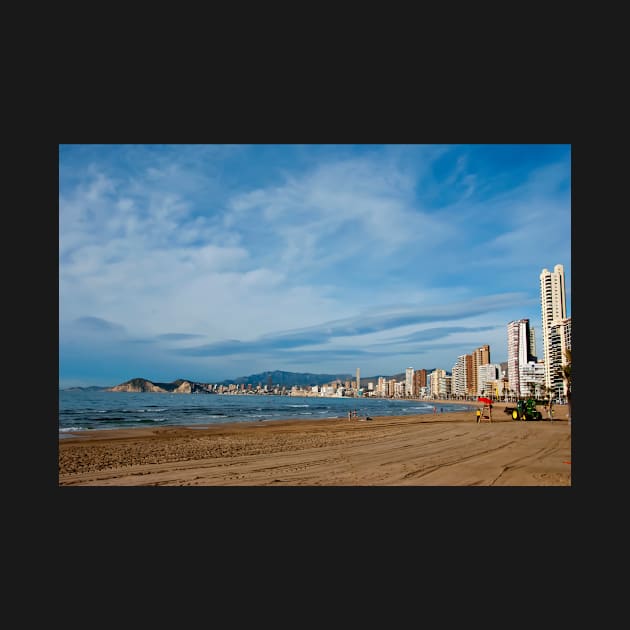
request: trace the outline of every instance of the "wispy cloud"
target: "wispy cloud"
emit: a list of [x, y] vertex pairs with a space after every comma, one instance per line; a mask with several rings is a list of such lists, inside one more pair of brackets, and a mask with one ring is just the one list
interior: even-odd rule
[[[443, 321], [464, 319], [481, 314], [485, 315], [511, 307], [523, 297], [518, 295], [500, 295], [474, 300], [470, 302], [429, 308], [409, 308], [405, 310], [377, 315], [363, 315], [324, 323], [297, 330], [265, 335], [249, 341], [233, 339], [191, 347], [174, 349], [173, 353], [191, 356], [224, 356], [234, 354], [252, 354], [261, 351], [297, 349], [315, 345], [322, 345], [334, 340], [366, 335], [421, 324]], [[441, 338], [457, 332], [480, 332], [492, 330], [494, 326], [461, 327], [445, 327], [426, 329], [391, 339], [386, 343], [410, 343]]]
[[110, 336], [120, 336], [125, 334], [125, 330], [124, 326], [96, 317], [90, 316], [86, 316], [75, 319], [74, 323], [76, 330], [91, 333], [95, 333], [99, 335]]
[[156, 339], [160, 340], [169, 341], [185, 341], [193, 339], [203, 338], [203, 335], [197, 334], [168, 333], [156, 335]]
[[392, 339], [392, 342], [404, 344], [432, 341], [455, 333], [482, 332], [493, 330], [495, 326], [481, 326], [475, 327], [454, 326], [450, 327], [435, 327], [422, 330], [406, 335]]

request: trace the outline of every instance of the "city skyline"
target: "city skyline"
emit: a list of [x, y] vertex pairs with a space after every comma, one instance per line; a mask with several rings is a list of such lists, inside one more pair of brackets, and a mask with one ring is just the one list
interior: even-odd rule
[[567, 312], [570, 316], [571, 280], [571, 145], [59, 145], [59, 387], [119, 384], [137, 376], [167, 383], [179, 377], [209, 383], [266, 371], [384, 374], [403, 373], [408, 366], [451, 370], [458, 356], [489, 344], [493, 363], [507, 362], [506, 324], [529, 318], [542, 359], [540, 272], [559, 263], [565, 268]]

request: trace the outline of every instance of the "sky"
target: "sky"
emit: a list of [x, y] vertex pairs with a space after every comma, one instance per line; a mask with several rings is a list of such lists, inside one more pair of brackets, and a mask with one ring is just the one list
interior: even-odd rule
[[567, 314], [571, 316], [571, 145], [540, 144], [508, 145], [331, 145], [83, 145], [59, 145], [59, 387], [112, 386], [137, 377], [167, 383], [179, 378], [208, 383], [275, 370], [313, 373], [388, 376], [403, 372], [408, 367], [451, 371], [458, 357], [489, 343], [491, 363], [507, 362], [507, 323], [527, 317], [535, 332], [537, 353], [542, 359], [540, 272], [563, 264], [567, 291]]

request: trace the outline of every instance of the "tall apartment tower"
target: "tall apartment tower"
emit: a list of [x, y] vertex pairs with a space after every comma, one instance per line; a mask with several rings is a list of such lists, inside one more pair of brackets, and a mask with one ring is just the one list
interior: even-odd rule
[[529, 319], [523, 319], [510, 322], [507, 326], [508, 373], [509, 389], [518, 396], [522, 396], [522, 389], [520, 379], [521, 368], [527, 365], [529, 361], [533, 360], [531, 353], [531, 333], [529, 323]]
[[446, 389], [445, 381], [446, 377], [446, 371], [442, 369], [435, 369], [430, 375], [430, 390], [432, 398], [440, 398], [440, 396], [446, 393], [445, 389]]
[[530, 326], [530, 347], [529, 351], [531, 356], [537, 358], [536, 346], [535, 337], [535, 330], [533, 326]]
[[466, 355], [459, 355], [452, 369], [452, 393], [456, 395], [463, 395], [468, 394], [466, 366]]
[[384, 377], [380, 376], [378, 377], [377, 386], [377, 395], [385, 397], [387, 394], [387, 389], [386, 380]]
[[396, 379], [391, 379], [387, 381], [386, 380], [387, 388], [387, 395], [392, 398], [394, 397], [396, 388]]
[[472, 373], [471, 375], [472, 379], [471, 386], [473, 395], [480, 395], [480, 390], [478, 382], [478, 367], [490, 363], [490, 348], [487, 344], [480, 347], [473, 351], [472, 356]]
[[358, 391], [360, 388], [360, 368], [357, 368], [356, 371], [356, 390]]
[[413, 380], [413, 389], [415, 397], [419, 397], [421, 389], [427, 387], [427, 373], [426, 369], [420, 369], [414, 371]]
[[427, 385], [427, 370], [423, 368], [415, 371], [415, 375], [417, 378], [418, 386], [419, 388], [426, 387]]
[[[562, 366], [566, 361], [566, 351], [571, 349], [571, 317], [552, 322], [549, 328], [549, 349], [550, 363], [553, 365]], [[551, 385], [555, 393], [559, 396], [562, 394], [566, 397], [567, 393], [566, 389], [566, 385], [559, 369], [551, 373]]]
[[471, 354], [466, 354], [465, 357], [466, 384], [466, 395], [475, 395], [475, 391], [473, 387], [473, 359]]
[[545, 385], [558, 393], [562, 383], [562, 379], [559, 373], [562, 364], [564, 360], [557, 348], [559, 344], [556, 333], [558, 325], [567, 319], [565, 280], [563, 264], [556, 264], [552, 273], [544, 268], [540, 275], [540, 284], [542, 335], [545, 367]]
[[415, 368], [411, 367], [406, 368], [405, 381], [405, 396], [410, 397], [414, 395], [413, 383], [414, 381], [413, 376], [414, 378], [414, 369]]

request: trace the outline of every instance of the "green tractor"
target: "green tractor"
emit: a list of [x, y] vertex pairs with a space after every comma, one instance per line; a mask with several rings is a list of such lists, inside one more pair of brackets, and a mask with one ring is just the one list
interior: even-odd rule
[[536, 401], [532, 397], [525, 400], [519, 400], [516, 407], [505, 408], [505, 413], [510, 414], [514, 420], [530, 421], [537, 420], [542, 420], [542, 415], [536, 408]]

